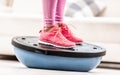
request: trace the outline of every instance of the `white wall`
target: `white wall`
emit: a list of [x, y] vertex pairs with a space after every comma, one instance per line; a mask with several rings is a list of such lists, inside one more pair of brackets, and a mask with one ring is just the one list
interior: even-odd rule
[[13, 7], [13, 12], [17, 13], [21, 13], [34, 14], [41, 14], [42, 12], [42, 0], [14, 0]]

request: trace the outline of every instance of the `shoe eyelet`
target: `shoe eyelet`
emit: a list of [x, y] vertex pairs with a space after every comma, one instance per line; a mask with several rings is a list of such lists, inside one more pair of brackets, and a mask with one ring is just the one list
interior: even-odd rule
[[38, 32], [41, 33], [43, 31], [41, 30]]

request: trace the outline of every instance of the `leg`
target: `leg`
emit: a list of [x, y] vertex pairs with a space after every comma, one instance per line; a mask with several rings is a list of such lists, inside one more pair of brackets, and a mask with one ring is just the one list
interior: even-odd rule
[[44, 20], [44, 24], [45, 26], [50, 27], [54, 25], [55, 21], [55, 16], [56, 10], [57, 0], [51, 0], [53, 1], [49, 0], [42, 0], [43, 2], [43, 10], [44, 18], [43, 16]]
[[77, 44], [83, 42], [83, 40], [79, 38], [74, 36], [74, 35], [67, 25], [65, 23], [64, 25], [62, 21], [63, 21], [64, 10], [66, 1], [67, 0], [58, 0], [57, 5], [55, 18], [55, 22], [58, 23], [58, 24], [61, 29], [61, 33], [65, 36], [63, 37], [67, 37], [65, 38], [68, 39], [68, 40], [73, 42]]
[[[69, 48], [73, 47], [74, 45], [75, 47], [75, 43], [68, 40], [61, 34], [61, 30], [56, 24], [55, 26], [55, 21], [56, 7], [58, 0], [43, 0], [43, 4], [44, 18], [45, 28], [44, 29], [40, 31], [40, 39], [39, 37], [40, 43], [44, 44], [48, 44], [56, 47]], [[60, 0], [63, 1], [65, 0]]]
[[55, 19], [56, 23], [62, 23], [63, 19], [64, 11], [66, 0], [58, 0], [57, 4], [56, 11]]

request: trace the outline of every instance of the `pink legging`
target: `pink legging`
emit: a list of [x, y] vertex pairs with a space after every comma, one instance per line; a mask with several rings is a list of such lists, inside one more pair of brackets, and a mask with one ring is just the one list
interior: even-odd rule
[[42, 0], [43, 2], [43, 7], [44, 21], [44, 25], [47, 26], [52, 26], [56, 24], [57, 23], [62, 23], [63, 19], [64, 9], [66, 1], [67, 0]]

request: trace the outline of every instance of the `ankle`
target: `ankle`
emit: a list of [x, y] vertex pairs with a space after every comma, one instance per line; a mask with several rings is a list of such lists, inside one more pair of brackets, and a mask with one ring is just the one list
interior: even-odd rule
[[57, 23], [58, 27], [61, 27], [62, 25], [62, 23]]
[[53, 28], [55, 26], [45, 26], [44, 29], [45, 32], [47, 32]]

